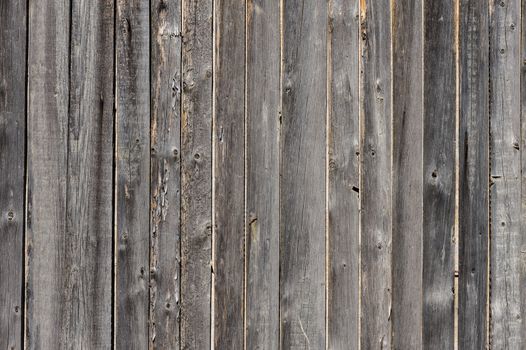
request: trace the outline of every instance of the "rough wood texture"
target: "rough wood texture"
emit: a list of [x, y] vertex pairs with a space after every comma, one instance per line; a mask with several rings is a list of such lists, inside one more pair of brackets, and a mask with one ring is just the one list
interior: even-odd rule
[[434, 349], [453, 349], [454, 335], [454, 289], [455, 185], [456, 172], [455, 168], [456, 116], [456, 75], [455, 4], [454, 0], [441, 0], [439, 1], [426, 1], [424, 5], [424, 116], [423, 183], [423, 347]]
[[111, 299], [112, 215], [113, 99], [113, 1], [100, 0], [95, 4], [79, 1], [69, 6], [61, 2], [46, 1], [30, 4], [28, 140], [28, 157], [27, 250], [28, 254], [27, 303], [27, 348], [93, 348], [102, 349], [111, 347]]
[[214, 77], [215, 81], [214, 100], [214, 155], [213, 164], [215, 172], [214, 177], [214, 259], [213, 263], [214, 283], [213, 305], [214, 309], [213, 321], [215, 349], [242, 349], [244, 345], [244, 302], [245, 252], [244, 215], [245, 207], [244, 198], [245, 178], [244, 163], [245, 65], [245, 3], [240, 1], [217, 0], [215, 4], [215, 65]]
[[327, 30], [327, 6], [325, 2], [293, 0], [284, 2], [283, 19], [282, 126], [281, 151], [280, 223], [281, 242], [280, 247], [280, 305], [281, 349], [323, 349], [326, 343], [325, 328], [325, 250], [326, 150]]
[[148, 2], [137, 0], [128, 1], [117, 0], [116, 35], [116, 141], [115, 168], [116, 194], [115, 281], [115, 293], [114, 340], [116, 349], [144, 349], [148, 347], [149, 286], [150, 178], [150, 41], [150, 31], [149, 22], [150, 10]]
[[2, 261], [0, 269], [0, 348], [16, 350], [22, 349], [23, 308], [24, 260], [24, 206], [25, 168], [26, 88], [25, 84], [26, 72], [26, 2], [2, 1], [0, 5], [0, 41], [2, 45], [0, 52], [0, 206], [0, 232], [2, 239], [0, 246], [0, 254]]
[[488, 3], [470, 0], [461, 0], [460, 5], [460, 33], [464, 33], [460, 37], [460, 119], [459, 142], [459, 260], [459, 296], [458, 325], [459, 349], [484, 349], [486, 344], [487, 304], [489, 216], [488, 208], [489, 172], [488, 150], [489, 142], [489, 116], [488, 93], [489, 89], [488, 62]]
[[490, 100], [490, 137], [491, 211], [491, 326], [490, 342], [493, 349], [524, 349], [526, 338], [521, 324], [524, 310], [521, 306], [521, 296], [524, 286], [521, 282], [524, 271], [522, 267], [524, 259], [521, 250], [523, 232], [521, 232], [521, 153], [520, 149], [521, 135], [520, 75], [521, 51], [521, 18], [520, 14], [521, 2], [517, 0], [490, 1], [490, 4]]
[[393, 349], [422, 349], [422, 286], [423, 190], [423, 98], [422, 91], [423, 69], [422, 55], [423, 51], [422, 34], [422, 0], [394, 2], [393, 15], [393, 165], [393, 200], [392, 275], [393, 280], [392, 341]]
[[150, 306], [149, 333], [150, 349], [179, 349], [180, 253], [180, 151], [181, 75], [181, 1], [169, 2], [162, 0], [154, 0], [150, 2], [151, 34], [151, 114], [151, 147], [150, 230]]
[[361, 346], [366, 349], [391, 348], [391, 295], [392, 289], [391, 266], [392, 218], [391, 214], [392, 186], [391, 172], [392, 168], [391, 146], [392, 122], [391, 32], [391, 2], [387, 0], [377, 1], [362, 0], [360, 8], [361, 14], [361, 72], [360, 76], [361, 92], [361, 192]]
[[246, 349], [266, 349], [270, 350], [279, 348], [279, 161], [280, 101], [280, 2], [273, 0], [247, 0], [247, 38], [246, 127], [247, 131], [246, 158], [246, 178], [247, 184], [246, 201], [246, 277]]
[[329, 270], [328, 283], [327, 326], [328, 348], [332, 350], [359, 349], [359, 253], [359, 219], [360, 191], [359, 166], [360, 152], [359, 115], [359, 38], [360, 31], [359, 10], [359, 1], [331, 0], [329, 4], [329, 76], [330, 88], [328, 101], [329, 105], [329, 132], [328, 207], [328, 256]]
[[211, 349], [211, 315], [210, 310], [211, 298], [212, 202], [212, 72], [212, 0], [193, 0], [183, 2], [183, 71], [181, 149], [182, 186], [181, 221], [181, 260], [181, 349]]

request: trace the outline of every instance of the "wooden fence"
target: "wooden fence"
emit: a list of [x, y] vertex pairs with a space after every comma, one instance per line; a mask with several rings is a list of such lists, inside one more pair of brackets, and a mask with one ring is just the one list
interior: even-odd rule
[[526, 113], [522, 110], [526, 97], [526, 1], [513, 0], [0, 0], [0, 311], [0, 349], [351, 349], [526, 349], [526, 180]]

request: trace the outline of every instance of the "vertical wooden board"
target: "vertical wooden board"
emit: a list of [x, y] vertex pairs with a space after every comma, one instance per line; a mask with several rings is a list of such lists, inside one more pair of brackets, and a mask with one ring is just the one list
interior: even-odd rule
[[72, 340], [73, 333], [71, 327], [72, 297], [71, 290], [67, 291], [69, 280], [76, 272], [67, 267], [70, 262], [65, 254], [75, 240], [66, 230], [67, 154], [69, 86], [69, 45], [70, 11], [69, 2], [49, 0], [29, 2], [28, 87], [27, 202], [26, 207], [26, 260], [27, 268], [26, 285], [26, 349], [63, 348]]
[[393, 193], [392, 206], [393, 210], [392, 265], [393, 300], [392, 321], [393, 349], [422, 349], [422, 285], [423, 191], [423, 96], [422, 92], [423, 84], [422, 1], [413, 0], [405, 2], [394, 2], [393, 15], [393, 162]]
[[280, 308], [281, 349], [322, 349], [326, 345], [325, 322], [325, 256], [326, 162], [327, 66], [327, 6], [325, 2], [293, 0], [284, 2], [283, 15], [282, 119], [280, 206]]
[[190, 0], [183, 3], [182, 87], [181, 156], [181, 299], [181, 349], [211, 349], [211, 260], [212, 238], [212, 76], [213, 41], [212, 36], [213, 0]]
[[327, 334], [328, 348], [332, 350], [343, 349], [359, 349], [359, 248], [359, 188], [360, 184], [359, 173], [360, 146], [359, 123], [359, 38], [360, 31], [359, 10], [359, 1], [330, 0], [329, 5], [329, 44], [328, 48], [329, 60], [329, 118], [328, 131], [329, 135], [328, 204], [328, 271]]
[[151, 104], [151, 144], [150, 231], [150, 304], [149, 335], [150, 349], [179, 349], [180, 251], [180, 151], [181, 73], [181, 1], [169, 2], [162, 0], [154, 0], [150, 2], [151, 34], [151, 84], [150, 88]]
[[116, 165], [115, 174], [116, 188], [115, 279], [115, 294], [114, 341], [116, 349], [144, 349], [148, 347], [149, 285], [149, 272], [150, 154], [150, 59], [149, 21], [150, 11], [148, 2], [137, 0], [129, 1], [117, 0], [116, 37]]
[[273, 0], [248, 0], [247, 5], [247, 42], [246, 125], [247, 132], [246, 149], [246, 189], [246, 247], [247, 251], [246, 282], [246, 349], [279, 349], [279, 163], [280, 97], [280, 2]]
[[32, 349], [45, 348], [111, 348], [111, 310], [107, 308], [111, 303], [112, 182], [113, 114], [113, 2], [101, 0], [96, 5], [78, 2], [71, 5], [49, 1], [30, 4], [28, 139], [27, 268], [27, 347]]
[[424, 6], [424, 77], [423, 180], [423, 342], [424, 348], [439, 349], [454, 349], [454, 262], [455, 213], [456, 145], [456, 41], [455, 33], [456, 9], [455, 0], [442, 0], [440, 1], [425, 1]]
[[213, 264], [214, 280], [213, 309], [214, 345], [216, 349], [242, 349], [244, 345], [244, 214], [245, 207], [244, 198], [245, 179], [244, 160], [245, 68], [245, 3], [220, 0], [215, 2], [214, 30], [215, 34], [214, 93], [214, 157], [213, 161], [214, 171], [214, 241]]
[[489, 89], [488, 62], [488, 7], [487, 2], [464, 0], [460, 2], [460, 66], [460, 119], [459, 142], [459, 283], [458, 337], [460, 349], [484, 349], [486, 344], [488, 263], [488, 231], [489, 214], [488, 210], [489, 172], [489, 114], [488, 93]]
[[521, 222], [521, 155], [520, 147], [521, 133], [520, 105], [521, 39], [520, 33], [521, 21], [521, 2], [516, 0], [490, 1], [490, 73], [490, 131], [491, 217], [491, 269], [490, 273], [491, 279], [491, 332], [490, 337], [491, 347], [495, 349], [521, 349], [525, 346], [522, 322], [521, 293], [521, 281], [524, 271], [521, 267], [521, 245], [522, 241]]
[[[521, 142], [520, 146], [521, 162], [521, 231], [526, 224], [526, 152], [521, 151], [526, 147], [526, 19], [526, 2], [522, 0], [521, 5], [521, 86], [520, 90], [521, 94], [520, 98], [521, 104]], [[520, 282], [521, 290], [525, 290], [526, 286], [526, 254], [521, 253], [520, 264], [521, 273]], [[526, 293], [521, 292], [521, 320], [526, 313]], [[526, 344], [526, 322], [521, 322], [521, 340], [522, 344]], [[521, 235], [521, 252], [526, 252], [526, 236]], [[490, 199], [490, 219], [491, 217], [491, 197]], [[492, 233], [490, 224], [490, 238]], [[491, 320], [491, 312], [489, 316]], [[491, 255], [489, 260], [491, 261]], [[491, 178], [490, 185], [491, 187]], [[491, 239], [490, 246], [491, 248]]]
[[392, 198], [392, 158], [391, 149], [392, 125], [391, 18], [391, 2], [387, 0], [379, 1], [367, 1], [361, 1], [361, 70], [360, 74], [361, 94], [361, 222], [361, 346], [366, 349], [391, 347], [391, 288]]
[[0, 348], [7, 349], [22, 349], [23, 305], [22, 295], [24, 274], [24, 204], [25, 164], [26, 88], [25, 84], [26, 72], [26, 24], [27, 14], [26, 1], [16, 2], [6, 1], [0, 3], [0, 40], [2, 47], [0, 54], [0, 130], [0, 231], [1, 238], [0, 253], [3, 261], [0, 267], [0, 322]]

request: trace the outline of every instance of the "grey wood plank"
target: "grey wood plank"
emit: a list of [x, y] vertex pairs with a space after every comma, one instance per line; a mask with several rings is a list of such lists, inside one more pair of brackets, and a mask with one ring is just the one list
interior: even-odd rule
[[360, 76], [361, 92], [361, 169], [361, 302], [361, 346], [366, 349], [391, 348], [391, 293], [392, 289], [391, 272], [392, 228], [392, 183], [391, 172], [392, 168], [391, 145], [392, 122], [391, 31], [391, 2], [387, 0], [379, 1], [361, 1], [361, 72]]
[[112, 254], [113, 78], [113, 37], [114, 13], [112, 1], [100, 0], [95, 4], [81, 1], [71, 4], [51, 1], [31, 2], [29, 12], [30, 21], [28, 107], [28, 186], [26, 251], [27, 255], [27, 347], [32, 349], [49, 348], [111, 348], [111, 308]]
[[521, 2], [516, 0], [504, 0], [489, 2], [490, 24], [489, 62], [490, 88], [490, 161], [491, 187], [490, 191], [491, 205], [491, 255], [490, 260], [491, 294], [490, 298], [491, 326], [490, 342], [493, 349], [523, 349], [525, 345], [525, 337], [522, 324], [523, 311], [521, 304], [523, 286], [520, 282], [524, 275], [521, 247], [523, 233], [521, 229], [521, 152], [520, 148], [521, 132], [521, 107], [520, 103], [521, 71]]
[[423, 302], [422, 295], [423, 287], [422, 283], [423, 195], [423, 97], [422, 93], [423, 83], [422, 1], [412, 0], [401, 2], [394, 2], [393, 13], [393, 132], [393, 193], [392, 206], [393, 210], [392, 265], [392, 343], [393, 349], [422, 349], [422, 320]]
[[0, 269], [0, 348], [7, 349], [22, 349], [23, 310], [24, 260], [24, 216], [25, 159], [26, 91], [25, 81], [26, 77], [27, 21], [27, 11], [26, 2], [5, 1], [0, 3], [0, 40], [2, 47], [0, 54], [0, 139], [0, 232], [2, 239], [0, 246], [0, 255], [3, 259]]
[[213, 262], [214, 284], [213, 304], [214, 312], [213, 319], [214, 345], [215, 349], [242, 349], [244, 345], [244, 303], [245, 251], [244, 216], [245, 208], [244, 197], [245, 179], [244, 162], [245, 66], [245, 3], [219, 0], [214, 3], [215, 60], [214, 67], [214, 156], [213, 160], [214, 172], [214, 243]]
[[280, 2], [273, 0], [248, 0], [247, 5], [247, 32], [246, 123], [246, 182], [246, 264], [246, 349], [279, 349], [279, 167], [280, 97]]
[[212, 32], [213, 0], [191, 0], [183, 2], [183, 26], [182, 77], [183, 81], [182, 98], [181, 145], [181, 304], [181, 349], [211, 349], [211, 277], [212, 225], [212, 70], [213, 47]]
[[328, 102], [329, 118], [328, 131], [329, 135], [328, 204], [328, 263], [327, 340], [329, 349], [359, 349], [359, 278], [360, 268], [359, 262], [360, 246], [359, 227], [360, 187], [359, 168], [360, 152], [359, 115], [359, 38], [360, 32], [359, 1], [330, 0], [329, 5], [329, 65], [328, 69], [330, 85]]
[[[521, 137], [520, 145], [521, 161], [521, 232], [526, 223], [526, 192], [525, 188], [526, 184], [526, 152], [521, 151], [526, 147], [526, 59], [526, 20], [524, 20], [526, 13], [526, 2], [522, 1], [521, 4], [521, 56], [522, 60], [521, 75]], [[522, 291], [526, 286], [526, 264], [521, 264], [521, 272], [520, 283]], [[521, 310], [521, 319], [523, 319], [526, 312], [526, 293], [521, 292]], [[521, 340], [522, 344], [526, 344], [526, 322], [521, 322]], [[526, 240], [524, 235], [521, 235], [521, 252], [526, 252]], [[490, 225], [490, 238], [492, 233]], [[491, 196], [490, 198], [490, 210], [491, 208]], [[488, 318], [491, 319], [491, 312]], [[489, 244], [491, 248], [491, 239]], [[491, 185], [491, 177], [490, 179], [490, 187]], [[490, 219], [491, 217], [491, 210], [490, 212]], [[491, 262], [491, 255], [489, 259]], [[491, 268], [489, 272], [491, 273]]]
[[424, 122], [423, 135], [424, 139], [423, 160], [423, 285], [423, 347], [433, 349], [453, 349], [454, 341], [454, 284], [455, 190], [456, 170], [455, 166], [456, 118], [456, 73], [455, 2], [451, 0], [425, 1], [424, 6]]
[[281, 154], [280, 216], [280, 309], [281, 349], [322, 349], [326, 345], [325, 322], [325, 273], [326, 167], [327, 64], [327, 22], [328, 12], [326, 2], [293, 0], [284, 2], [283, 15], [282, 125]]
[[148, 2], [137, 0], [128, 1], [118, 0], [116, 15], [116, 142], [115, 179], [116, 192], [115, 197], [116, 203], [115, 294], [114, 341], [116, 349], [144, 349], [148, 347], [149, 286], [149, 245], [150, 231], [149, 224], [150, 214], [150, 147], [150, 27], [149, 22], [150, 10]]
[[463, 349], [485, 349], [487, 337], [486, 329], [487, 321], [488, 272], [489, 206], [488, 200], [489, 192], [489, 109], [488, 101], [489, 81], [488, 2], [461, 0], [460, 5], [460, 60], [460, 118], [459, 141], [459, 270], [458, 348]]
[[149, 333], [150, 349], [179, 349], [180, 255], [180, 152], [181, 76], [181, 1], [169, 2], [162, 0], [153, 0], [150, 4], [151, 34], [151, 76], [150, 80], [151, 112], [151, 129], [150, 212], [150, 304]]

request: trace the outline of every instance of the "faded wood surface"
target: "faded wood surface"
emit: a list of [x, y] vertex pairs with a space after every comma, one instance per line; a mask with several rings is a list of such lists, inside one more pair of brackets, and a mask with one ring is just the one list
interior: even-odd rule
[[155, 0], [150, 3], [151, 35], [150, 91], [151, 107], [150, 192], [150, 233], [150, 294], [149, 335], [150, 349], [179, 349], [180, 269], [180, 168], [181, 60], [181, 2], [166, 2], [162, 0]]
[[147, 2], [136, 0], [130, 1], [118, 0], [116, 6], [116, 94], [116, 109], [115, 200], [116, 214], [115, 251], [115, 289], [114, 344], [116, 349], [144, 349], [148, 347], [149, 325], [149, 252], [150, 228], [150, 105], [150, 29], [149, 24], [150, 10]]
[[245, 3], [225, 0], [219, 0], [214, 3], [215, 14], [214, 19], [215, 32], [214, 93], [213, 161], [214, 173], [213, 208], [214, 212], [213, 295], [213, 340], [215, 349], [244, 349], [244, 304], [245, 254], [245, 173], [244, 169], [245, 117]]
[[456, 174], [455, 165], [456, 151], [455, 147], [456, 137], [457, 89], [456, 70], [455, 3], [451, 0], [445, 0], [424, 3], [424, 67], [423, 92], [424, 96], [423, 145], [423, 318], [423, 348], [453, 349], [454, 339], [454, 276], [455, 226]]
[[490, 79], [490, 125], [491, 223], [491, 302], [490, 306], [491, 318], [491, 328], [490, 341], [492, 349], [523, 349], [526, 338], [521, 324], [524, 310], [521, 303], [524, 286], [522, 282], [524, 258], [521, 249], [522, 242], [521, 211], [521, 157], [520, 144], [521, 140], [520, 65], [522, 61], [521, 54], [520, 14], [521, 2], [516, 0], [508, 1], [490, 1], [490, 20], [489, 69]]
[[423, 67], [422, 56], [423, 52], [422, 31], [422, 2], [417, 0], [402, 2], [395, 2], [393, 10], [393, 68], [393, 170], [392, 177], [393, 185], [392, 213], [393, 217], [392, 258], [392, 343], [393, 349], [422, 349], [422, 320], [423, 304], [422, 295], [423, 287], [422, 283], [423, 205], [423, 103]]
[[181, 148], [181, 324], [181, 349], [210, 349], [211, 343], [211, 287], [212, 231], [212, 76], [213, 69], [212, 54], [213, 43], [212, 36], [213, 5], [211, 0], [183, 1], [182, 91]]
[[378, 348], [382, 349], [391, 347], [391, 327], [392, 283], [391, 268], [392, 236], [392, 177], [392, 155], [391, 151], [392, 133], [392, 117], [391, 34], [391, 1], [362, 1], [360, 5], [361, 29], [360, 52], [361, 56], [360, 69], [360, 103], [361, 121], [360, 136], [361, 178], [360, 192], [361, 276], [361, 347], [368, 349]]
[[24, 221], [25, 170], [26, 90], [25, 82], [26, 70], [26, 50], [27, 44], [26, 29], [27, 15], [26, 2], [15, 2], [5, 1], [0, 4], [0, 38], [3, 48], [0, 53], [0, 232], [2, 239], [0, 246], [0, 255], [3, 259], [0, 270], [0, 348], [7, 349], [22, 349], [22, 339], [24, 308], [24, 302], [22, 293], [24, 281]]
[[[282, 109], [280, 207], [280, 340], [280, 347], [286, 349], [320, 349], [326, 346], [325, 330], [325, 241], [326, 153], [326, 137], [327, 43], [327, 4], [323, 2], [307, 2], [293, 0], [284, 2], [282, 29], [283, 36]], [[297, 12], [301, 8], [301, 17]]]
[[460, 43], [460, 116], [459, 143], [459, 249], [459, 316], [458, 325], [459, 349], [484, 349], [487, 341], [487, 310], [488, 258], [489, 208], [488, 203], [489, 173], [489, 106], [488, 102], [489, 84], [488, 53], [488, 6], [486, 2], [463, 0], [460, 4]]
[[359, 168], [360, 152], [359, 107], [359, 36], [360, 32], [359, 9], [359, 1], [350, 1], [334, 0], [329, 3], [329, 44], [328, 48], [329, 62], [328, 72], [329, 76], [328, 109], [329, 113], [328, 134], [328, 212], [328, 266], [327, 336], [328, 348], [332, 350], [359, 348], [359, 304], [360, 234], [359, 230], [360, 184]]
[[249, 0], [247, 4], [246, 91], [246, 220], [245, 224], [246, 238], [246, 349], [279, 349], [279, 171], [280, 103], [280, 2], [273, 0]]

